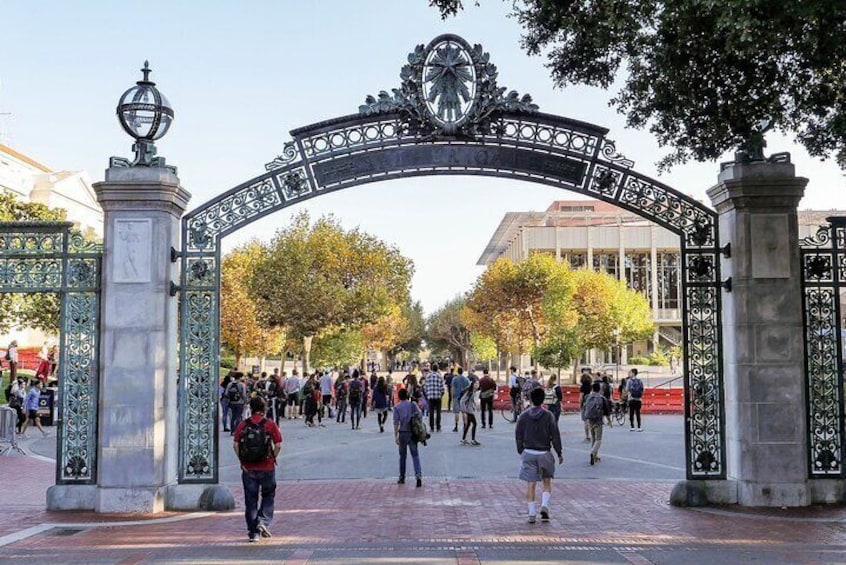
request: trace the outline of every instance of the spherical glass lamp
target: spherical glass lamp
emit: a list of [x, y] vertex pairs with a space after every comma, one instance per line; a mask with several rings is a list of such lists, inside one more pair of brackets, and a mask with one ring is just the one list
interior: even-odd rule
[[167, 98], [156, 88], [155, 83], [149, 80], [150, 69], [147, 60], [141, 70], [144, 78], [123, 93], [119, 100], [117, 111], [119, 121], [125, 132], [137, 140], [133, 148], [136, 154], [135, 159], [132, 165], [150, 166], [155, 164], [153, 160], [156, 150], [153, 142], [161, 138], [167, 133], [174, 118], [174, 112]]

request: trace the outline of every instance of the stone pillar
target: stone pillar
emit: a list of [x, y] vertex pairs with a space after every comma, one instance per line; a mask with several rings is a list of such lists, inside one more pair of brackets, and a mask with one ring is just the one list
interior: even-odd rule
[[[795, 175], [794, 165], [788, 163], [755, 162], [729, 165], [719, 175], [719, 184], [709, 190], [708, 194], [719, 215], [720, 243], [731, 245], [731, 257], [722, 259], [722, 278], [731, 278], [731, 291], [722, 294], [723, 359], [724, 363], [728, 489], [716, 497], [709, 493], [709, 498], [731, 501], [735, 493], [738, 504], [752, 506], [803, 506], [811, 503], [807, 471], [803, 328], [801, 302], [800, 255], [798, 241], [797, 208], [808, 180]], [[719, 489], [719, 485], [706, 481], [706, 489]]]
[[107, 169], [105, 182], [96, 183], [93, 188], [104, 211], [104, 246], [101, 331], [100, 442], [98, 449], [98, 479], [95, 510], [99, 512], [131, 512], [152, 513], [164, 510], [168, 487], [177, 483], [177, 465], [177, 299], [170, 296], [171, 281], [178, 280], [170, 255], [171, 247], [179, 249], [180, 221], [191, 195], [182, 188], [174, 171], [163, 167], [114, 168]]

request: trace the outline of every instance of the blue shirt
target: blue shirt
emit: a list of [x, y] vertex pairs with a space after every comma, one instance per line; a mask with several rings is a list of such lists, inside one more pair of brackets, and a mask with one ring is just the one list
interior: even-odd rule
[[32, 387], [27, 393], [25, 401], [25, 410], [38, 410], [40, 406], [39, 407], [41, 391], [36, 387]]
[[394, 406], [393, 411], [393, 419], [394, 425], [399, 427], [399, 432], [411, 432], [410, 424], [413, 413], [420, 411], [417, 405], [407, 400], [405, 400]]
[[462, 374], [463, 375], [456, 375], [453, 379], [451, 383], [452, 393], [452, 398], [455, 399], [459, 398], [464, 390], [469, 386], [470, 382], [468, 378]]

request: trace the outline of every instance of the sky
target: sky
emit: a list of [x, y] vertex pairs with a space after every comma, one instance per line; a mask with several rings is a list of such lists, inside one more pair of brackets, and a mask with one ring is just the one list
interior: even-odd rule
[[[634, 169], [707, 203], [706, 189], [716, 184], [719, 162], [689, 163], [659, 175], [655, 164], [665, 153], [647, 131], [625, 129], [625, 119], [607, 105], [614, 92], [585, 87], [554, 88], [543, 57], [529, 57], [520, 47], [521, 30], [517, 21], [507, 17], [510, 2], [483, 0], [479, 8], [468, 2], [464, 14], [443, 21], [427, 0], [187, 1], [112, 2], [0, 0], [0, 141], [56, 170], [87, 170], [94, 182], [102, 180], [110, 156], [130, 157], [132, 141], [118, 126], [115, 110], [119, 96], [139, 79], [142, 63], [149, 59], [153, 79], [174, 107], [175, 121], [168, 135], [157, 143], [159, 155], [178, 168], [182, 186], [192, 193], [191, 209], [264, 172], [264, 165], [281, 152], [291, 129], [356, 112], [366, 95], [400, 86], [399, 73], [409, 51], [443, 33], [454, 33], [483, 46], [499, 69], [499, 85], [531, 95], [542, 111], [605, 126], [620, 152], [636, 162]], [[358, 226], [396, 246], [416, 264], [412, 293], [429, 314], [449, 299], [468, 290], [483, 268], [475, 264], [506, 211], [544, 211], [553, 200], [582, 198], [572, 192], [511, 180], [448, 176], [379, 182], [328, 194], [271, 215], [224, 239], [224, 251], [251, 238], [267, 239], [304, 208], [315, 218], [331, 212], [349, 229]], [[768, 135], [768, 153], [790, 151], [798, 174], [810, 179], [800, 209], [846, 208], [843, 174], [832, 160], [820, 162], [784, 136], [776, 133]]]

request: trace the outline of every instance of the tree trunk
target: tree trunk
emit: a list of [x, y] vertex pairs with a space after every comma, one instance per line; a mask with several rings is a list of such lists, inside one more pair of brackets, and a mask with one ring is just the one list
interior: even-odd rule
[[309, 374], [310, 366], [310, 353], [312, 344], [313, 336], [307, 336], [303, 338], [302, 372], [302, 376], [305, 377]]
[[235, 360], [233, 370], [239, 370], [241, 362], [242, 355], [241, 353], [236, 351], [235, 356]]

